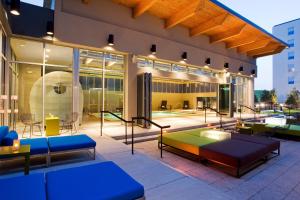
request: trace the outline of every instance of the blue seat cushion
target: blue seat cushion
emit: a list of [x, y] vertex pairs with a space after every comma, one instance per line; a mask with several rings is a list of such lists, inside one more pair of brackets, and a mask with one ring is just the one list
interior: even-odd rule
[[83, 135], [68, 136], [50, 137], [48, 139], [49, 148], [50, 152], [64, 151], [67, 150], [75, 150], [85, 148], [93, 148], [96, 146], [96, 142], [88, 136], [83, 134]]
[[32, 155], [43, 154], [47, 154], [48, 152], [48, 143], [46, 138], [36, 138], [32, 139], [21, 139], [20, 141], [21, 145], [30, 145], [30, 154]]
[[113, 200], [131, 200], [140, 198], [144, 196], [144, 187], [136, 181], [131, 177], [124, 171], [113, 162], [104, 162], [100, 163], [55, 171], [49, 172], [46, 174], [47, 186], [47, 196], [48, 200], [67, 200], [65, 199], [80, 200], [84, 199], [93, 200], [102, 200], [106, 199]]
[[2, 140], [2, 146], [11, 146], [13, 145], [13, 141], [16, 139], [18, 139], [18, 135], [16, 131], [10, 131]]
[[43, 173], [39, 173], [35, 174], [32, 174], [24, 176], [13, 177], [0, 179], [0, 189], [1, 199], [10, 200], [46, 200], [45, 182], [45, 178]]
[[8, 126], [0, 126], [0, 146], [2, 143], [2, 141], [7, 134], [9, 133], [9, 129]]

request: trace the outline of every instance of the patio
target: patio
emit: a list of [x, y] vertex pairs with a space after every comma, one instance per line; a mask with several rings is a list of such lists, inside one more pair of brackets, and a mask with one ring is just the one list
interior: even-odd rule
[[[157, 141], [152, 141], [136, 144], [135, 154], [131, 156], [131, 151], [130, 147], [107, 136], [100, 137], [98, 133], [93, 129], [86, 129], [86, 133], [94, 139], [97, 143], [96, 151], [97, 153], [96, 160], [62, 165], [55, 165], [51, 167], [33, 170], [29, 173], [34, 173], [44, 171], [49, 171], [77, 166], [85, 165], [106, 160], [111, 160], [115, 162], [128, 173], [145, 187], [146, 199], [195, 199], [196, 196], [200, 199], [298, 199], [300, 192], [300, 171], [299, 167], [300, 161], [300, 143], [291, 141], [287, 141], [281, 140], [282, 148], [282, 152], [281, 156], [271, 160], [238, 179], [228, 175], [222, 172], [185, 158], [166, 151], [163, 152], [163, 159], [160, 159], [159, 151], [157, 148]], [[2, 175], [1, 179], [10, 176], [22, 175], [22, 172], [12, 174]]]

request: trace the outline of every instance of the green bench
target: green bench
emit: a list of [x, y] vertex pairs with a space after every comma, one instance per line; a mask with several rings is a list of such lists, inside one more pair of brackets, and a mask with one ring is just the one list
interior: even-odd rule
[[[200, 147], [217, 141], [217, 140], [201, 136], [201, 132], [208, 130], [209, 129], [198, 128], [200, 129], [196, 129], [181, 131], [171, 133], [167, 133], [163, 135], [163, 139], [162, 143], [167, 146], [169, 146], [178, 149], [197, 155], [199, 155], [199, 153]], [[159, 136], [159, 143], [161, 139]]]

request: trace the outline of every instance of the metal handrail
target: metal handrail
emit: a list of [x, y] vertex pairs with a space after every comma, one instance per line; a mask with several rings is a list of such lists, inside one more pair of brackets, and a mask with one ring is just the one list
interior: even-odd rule
[[101, 115], [100, 117], [101, 121], [100, 125], [101, 123], [100, 131], [101, 129], [101, 135], [102, 137], [103, 127], [104, 119], [103, 114], [106, 113], [110, 114], [120, 120], [124, 122], [125, 124], [125, 143], [128, 144], [127, 139], [128, 141], [127, 127], [129, 126], [126, 124], [131, 123], [132, 123], [132, 127], [133, 125], [133, 121], [129, 121], [122, 118], [117, 115], [116, 114], [109, 111], [101, 111]]
[[132, 133], [131, 137], [132, 141], [132, 154], [134, 154], [134, 136], [133, 138], [134, 132], [134, 124], [135, 120], [139, 120], [141, 119], [150, 123], [151, 124], [152, 124], [157, 127], [160, 128], [160, 148], [161, 152], [160, 153], [162, 159], [162, 150], [163, 152], [162, 145], [163, 145], [162, 142], [163, 129], [169, 128], [171, 127], [170, 125], [164, 126], [162, 126], [145, 117], [132, 117], [132, 123], [133, 121], [132, 128]]
[[216, 112], [217, 116], [219, 113], [220, 119], [220, 128], [223, 128], [222, 120], [222, 116], [227, 114], [223, 113], [222, 113], [215, 109], [210, 107], [204, 107], [205, 113], [205, 124], [206, 122], [206, 117], [207, 119], [206, 114], [206, 110], [209, 109], [215, 112]]
[[254, 119], [256, 119], [256, 110], [248, 106], [240, 104], [239, 107], [240, 105], [240, 119], [242, 119], [242, 115], [241, 117], [242, 111], [242, 107], [244, 107], [254, 112]]

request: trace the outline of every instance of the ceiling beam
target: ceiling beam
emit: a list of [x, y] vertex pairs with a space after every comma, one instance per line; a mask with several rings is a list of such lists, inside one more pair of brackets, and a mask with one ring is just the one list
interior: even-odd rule
[[240, 39], [232, 42], [228, 42], [226, 45], [226, 48], [230, 49], [239, 47], [241, 46], [250, 44], [256, 41], [257, 39], [257, 37], [245, 37], [247, 38]]
[[167, 19], [166, 18], [165, 24], [165, 28], [171, 28], [188, 19], [194, 16], [203, 9], [204, 9], [205, 5], [205, 0], [197, 0], [197, 1], [190, 4], [185, 8], [178, 11], [173, 15]]
[[255, 50], [249, 51], [247, 53], [248, 56], [253, 56], [251, 57], [258, 55], [266, 53], [272, 52], [276, 50], [280, 47], [282, 46], [278, 46], [279, 44], [274, 42], [272, 43], [270, 43], [266, 46]]
[[238, 46], [237, 52], [240, 53], [244, 53], [254, 50], [266, 47], [271, 41], [269, 40], [271, 39], [266, 39], [262, 40], [256, 41], [250, 44], [239, 47]]
[[141, 0], [133, 9], [133, 17], [136, 18], [144, 13], [152, 7], [158, 0]]
[[226, 13], [213, 18], [207, 21], [202, 23], [195, 27], [190, 29], [190, 36], [197, 36], [203, 34], [204, 34], [209, 31], [217, 28], [223, 25], [223, 24], [226, 20], [229, 15], [229, 14]]
[[216, 34], [210, 37], [210, 43], [213, 43], [222, 42], [229, 39], [240, 35], [245, 27], [247, 25], [243, 25], [243, 26], [232, 29], [218, 34]]

